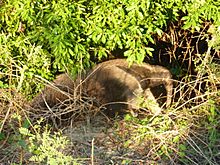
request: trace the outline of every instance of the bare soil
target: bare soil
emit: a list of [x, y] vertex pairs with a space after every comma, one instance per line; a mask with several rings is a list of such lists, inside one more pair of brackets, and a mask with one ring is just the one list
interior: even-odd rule
[[115, 129], [114, 124], [117, 122], [122, 122], [122, 120], [118, 118], [113, 120], [109, 119], [101, 114], [98, 115], [91, 118], [87, 117], [88, 120], [75, 122], [72, 126], [66, 127], [64, 132], [66, 136], [68, 136], [72, 144], [71, 149], [72, 155], [76, 158], [81, 158], [85, 164], [121, 164], [126, 161], [130, 164], [150, 164], [154, 162], [147, 159], [141, 156], [143, 155], [138, 153], [134, 150], [130, 150], [123, 147], [119, 138], [118, 141], [115, 133]]

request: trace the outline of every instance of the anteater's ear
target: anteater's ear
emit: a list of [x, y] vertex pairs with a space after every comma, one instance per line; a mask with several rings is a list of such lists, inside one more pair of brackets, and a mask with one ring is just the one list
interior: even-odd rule
[[150, 79], [148, 77], [150, 76], [149, 72], [150, 73], [149, 67], [147, 70], [144, 66], [140, 65], [134, 64], [133, 65], [129, 67], [127, 66], [116, 66], [119, 68], [129, 74], [136, 78], [139, 82], [142, 88], [143, 89], [144, 89], [148, 88], [150, 83]]

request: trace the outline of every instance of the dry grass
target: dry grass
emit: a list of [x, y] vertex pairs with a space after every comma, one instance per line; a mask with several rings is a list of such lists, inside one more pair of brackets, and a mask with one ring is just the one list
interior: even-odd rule
[[[209, 101], [212, 100], [218, 100], [219, 89], [215, 84], [208, 85], [213, 89], [218, 89], [208, 92], [203, 87], [202, 83], [211, 84], [206, 76], [201, 78], [192, 80], [184, 79], [180, 82], [176, 82], [174, 101], [172, 105], [169, 109], [165, 109], [161, 114], [155, 117], [150, 111], [142, 111], [141, 118], [135, 118], [131, 116], [111, 118], [105, 116], [100, 108], [95, 106], [94, 99], [86, 97], [78, 96], [73, 99], [62, 102], [52, 108], [43, 109], [33, 109], [27, 106], [28, 102], [17, 93], [6, 90], [1, 90], [1, 107], [0, 111], [1, 125], [1, 135], [5, 135], [1, 143], [1, 162], [17, 162], [29, 163], [30, 153], [19, 144], [19, 141], [27, 139], [19, 135], [18, 128], [24, 127], [26, 120], [31, 121], [28, 129], [33, 130], [37, 119], [44, 118], [45, 123], [49, 123], [57, 130], [63, 130], [63, 135], [67, 135], [71, 142], [66, 149], [65, 153], [77, 159], [81, 164], [107, 164], [111, 163], [115, 164], [119, 163], [140, 164], [178, 164], [178, 162], [194, 164], [198, 164], [198, 162], [202, 162], [206, 164], [218, 164], [219, 146], [218, 137], [210, 137], [210, 131], [214, 131], [211, 127], [207, 127], [209, 124], [213, 126], [214, 121], [218, 123], [220, 121], [217, 115], [210, 119], [210, 108], [220, 105]], [[215, 113], [220, 113], [216, 108]], [[18, 135], [19, 139], [14, 137]]]
[[[213, 62], [208, 53], [204, 56], [210, 60], [200, 64], [204, 67], [198, 69], [198, 74], [193, 76], [185, 76], [180, 81], [174, 80], [175, 85], [172, 106], [164, 110], [157, 116], [145, 109], [138, 111], [138, 117], [134, 117], [130, 115], [112, 117], [106, 116], [103, 112], [103, 105], [99, 105], [94, 99], [80, 95], [71, 95], [67, 93], [69, 99], [62, 102], [51, 108], [39, 109], [34, 109], [29, 106], [29, 102], [20, 94], [14, 90], [10, 89], [0, 89], [0, 96], [0, 162], [5, 163], [19, 163], [28, 164], [33, 163], [28, 159], [35, 153], [30, 153], [27, 148], [30, 144], [27, 136], [23, 136], [19, 131], [19, 128], [24, 127], [36, 135], [41, 135], [44, 131], [43, 126], [49, 123], [51, 126], [51, 136], [57, 131], [62, 131], [62, 136], [67, 136], [70, 142], [62, 152], [71, 156], [82, 164], [167, 164], [204, 164], [215, 165], [220, 164], [219, 153], [220, 155], [220, 136], [219, 129], [220, 119], [219, 115], [220, 101], [220, 77], [219, 62]], [[44, 119], [42, 123], [38, 124], [38, 121], [42, 118]], [[36, 124], [40, 125], [40, 129], [36, 130]], [[40, 79], [43, 83], [47, 81]]]

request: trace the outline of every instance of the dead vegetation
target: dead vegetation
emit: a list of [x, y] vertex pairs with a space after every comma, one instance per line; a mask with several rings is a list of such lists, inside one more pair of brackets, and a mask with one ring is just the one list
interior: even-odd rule
[[[127, 114], [110, 117], [103, 113], [102, 105], [91, 97], [74, 94], [78, 92], [70, 93], [68, 88], [64, 88], [61, 92], [66, 97], [65, 101], [58, 99], [54, 106], [47, 105], [42, 109], [28, 107], [28, 101], [22, 97], [22, 95], [10, 89], [2, 89], [0, 92], [0, 119], [1, 123], [0, 144], [0, 162], [11, 164], [16, 163], [29, 164], [33, 163], [30, 159], [31, 155], [40, 156], [38, 152], [31, 152], [27, 149], [30, 145], [30, 137], [20, 133], [20, 128], [26, 128], [35, 135], [40, 135], [40, 140], [35, 145], [40, 148], [42, 142], [46, 141], [43, 135], [45, 130], [43, 125], [50, 124], [50, 137], [55, 134], [54, 132], [62, 130], [62, 136], [67, 136], [70, 141], [63, 149], [58, 148], [57, 150], [72, 157], [77, 162], [81, 164], [186, 164], [206, 164], [215, 165], [220, 164], [219, 156], [220, 146], [219, 140], [220, 136], [219, 131], [219, 125], [220, 119], [219, 114], [220, 102], [219, 98], [220, 94], [219, 61], [216, 56], [208, 53], [207, 54], [197, 55], [199, 60], [198, 63], [194, 64], [194, 54], [183, 43], [182, 50], [188, 49], [182, 57], [181, 69], [186, 71], [188, 74], [176, 76], [174, 82], [173, 102], [171, 107], [164, 109], [157, 117], [153, 113], [145, 109], [138, 111], [138, 117]], [[40, 79], [43, 82], [50, 88], [59, 92], [60, 89], [55, 87], [50, 83]], [[181, 33], [185, 39], [188, 44], [192, 42], [186, 33]], [[37, 123], [42, 117], [44, 122]], [[36, 129], [35, 125], [39, 126]], [[47, 162], [44, 159], [43, 163]]]
[[[26, 127], [37, 134], [43, 133], [43, 127], [46, 123], [50, 124], [54, 130], [62, 130], [62, 136], [67, 136], [70, 142], [62, 152], [73, 157], [79, 164], [120, 164], [124, 163], [133, 164], [177, 164], [181, 162], [189, 163], [201, 161], [205, 163], [215, 164], [219, 162], [217, 158], [218, 154], [219, 144], [216, 138], [212, 137], [211, 142], [216, 147], [210, 148], [210, 141], [206, 138], [211, 138], [209, 132], [220, 128], [202, 128], [200, 124], [207, 120], [210, 124], [215, 126], [214, 121], [219, 121], [217, 107], [220, 105], [210, 100], [217, 100], [219, 92], [217, 88], [216, 83], [220, 83], [216, 79], [214, 84], [209, 81], [208, 77], [203, 77], [194, 81], [187, 82], [184, 78], [181, 82], [176, 81], [175, 84], [179, 84], [175, 88], [173, 97], [176, 98], [171, 107], [162, 111], [162, 113], [155, 117], [153, 113], [149, 111], [139, 111], [139, 118], [135, 118], [131, 115], [117, 116], [113, 118], [105, 115], [93, 98], [80, 95], [76, 97], [69, 93], [65, 93], [68, 99], [59, 103], [52, 107], [45, 107], [44, 109], [30, 108], [27, 102], [19, 93], [8, 91], [5, 89], [1, 90], [1, 122], [2, 120], [1, 135], [5, 136], [1, 142], [1, 162], [22, 162], [25, 164], [31, 164], [30, 157], [34, 154], [27, 151], [28, 142], [28, 138], [20, 134], [18, 129], [22, 127]], [[204, 93], [201, 88], [197, 88], [198, 84], [205, 82], [216, 90]], [[34, 126], [40, 118], [44, 118], [44, 122], [40, 124], [42, 128], [39, 133]], [[210, 116], [209, 109], [213, 109], [212, 116]], [[48, 84], [51, 88], [55, 87], [51, 84]], [[205, 153], [208, 146], [209, 152]], [[23, 141], [27, 141], [22, 145]]]

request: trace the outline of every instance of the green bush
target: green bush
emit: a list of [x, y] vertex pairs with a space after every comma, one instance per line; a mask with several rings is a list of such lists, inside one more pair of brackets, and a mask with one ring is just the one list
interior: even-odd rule
[[[14, 76], [14, 83], [19, 84], [17, 88], [24, 87], [30, 89], [24, 80], [31, 78], [35, 75], [39, 75], [44, 78], [48, 79], [57, 71], [63, 71], [68, 70], [75, 75], [80, 70], [91, 66], [91, 56], [99, 59], [109, 56], [111, 52], [121, 48], [131, 64], [134, 60], [140, 64], [147, 55], [151, 57], [153, 48], [149, 47], [149, 43], [154, 43], [154, 35], [162, 36], [164, 30], [166, 30], [168, 24], [182, 18], [185, 22], [184, 29], [190, 28], [199, 30], [204, 20], [211, 20], [214, 24], [219, 25], [219, 17], [218, 2], [214, 2], [210, 0], [204, 1], [190, 1], [172, 0], [154, 1], [150, 0], [144, 1], [133, 0], [125, 1], [114, 0], [108, 1], [89, 1], [84, 0], [74, 1], [64, 0], [58, 1], [54, 0], [50, 1], [43, 0], [39, 1], [25, 0], [18, 1], [16, 0], [12, 1], [6, 0], [1, 3], [0, 18], [0, 29], [1, 33], [0, 38], [0, 43], [1, 47], [0, 52], [0, 71], [7, 75], [10, 74]], [[22, 78], [16, 78], [17, 74]]]
[[28, 139], [28, 143], [30, 144], [26, 144], [28, 149], [28, 152], [31, 154], [30, 161], [36, 163], [41, 163], [51, 165], [62, 165], [72, 164], [77, 165], [78, 163], [73, 158], [73, 157], [66, 155], [66, 151], [68, 147], [69, 142], [66, 137], [62, 136], [60, 132], [55, 132], [53, 135], [51, 132], [47, 127], [44, 128], [43, 133], [39, 133], [42, 131], [41, 125], [38, 124], [34, 126], [35, 130], [35, 133], [31, 133], [28, 129], [23, 127], [19, 128], [19, 130], [20, 134], [27, 137]]

